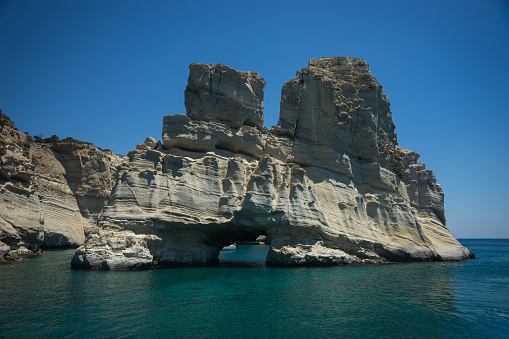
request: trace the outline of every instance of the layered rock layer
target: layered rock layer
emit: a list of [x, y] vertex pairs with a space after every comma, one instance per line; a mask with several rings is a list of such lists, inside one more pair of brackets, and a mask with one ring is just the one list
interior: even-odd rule
[[18, 131], [12, 121], [4, 114], [0, 112], [0, 244], [3, 250], [0, 254], [0, 261], [15, 258], [18, 254], [25, 254], [38, 251], [40, 247], [78, 247], [85, 242], [85, 233], [96, 226], [97, 220], [110, 195], [115, 180], [116, 166], [123, 160], [111, 152], [104, 152], [92, 145], [85, 143], [76, 143], [56, 142], [48, 143], [34, 142], [28, 134]]
[[445, 226], [444, 195], [432, 172], [417, 162], [419, 155], [398, 146], [388, 100], [363, 59], [335, 57], [310, 60], [308, 67], [297, 72], [297, 76], [285, 84], [282, 91], [279, 124], [268, 131], [263, 126], [263, 92], [265, 81], [257, 73], [239, 72], [225, 66], [192, 64], [185, 99], [187, 115], [164, 116], [162, 144], [150, 138], [129, 153], [129, 162], [119, 167], [116, 184], [98, 222], [99, 228], [77, 251], [72, 262], [73, 267], [104, 269], [129, 269], [161, 267], [185, 264], [214, 264], [220, 249], [236, 240], [253, 240], [260, 235], [267, 235], [270, 246], [267, 262], [273, 265], [329, 265], [370, 262], [437, 260], [459, 260], [473, 257], [472, 253], [451, 236]]

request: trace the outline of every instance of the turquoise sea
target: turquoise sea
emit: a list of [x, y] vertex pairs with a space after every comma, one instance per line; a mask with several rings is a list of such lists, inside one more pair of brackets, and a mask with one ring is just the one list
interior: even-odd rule
[[263, 266], [263, 260], [268, 248], [261, 246], [239, 245], [237, 251], [221, 253], [222, 264], [217, 267], [183, 268], [119, 272], [72, 270], [69, 263], [75, 250], [52, 250], [23, 262], [0, 266], [0, 337], [14, 338], [83, 337], [216, 338], [294, 338], [298, 337], [395, 338], [453, 338], [509, 337], [509, 240], [461, 240], [463, 244], [476, 254], [476, 259], [462, 262], [414, 263], [316, 268], [276, 268]]

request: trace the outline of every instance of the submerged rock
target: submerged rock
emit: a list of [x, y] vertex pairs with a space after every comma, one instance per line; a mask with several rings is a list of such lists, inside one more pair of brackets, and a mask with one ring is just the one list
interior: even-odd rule
[[98, 228], [77, 251], [72, 262], [72, 267], [100, 269], [132, 269], [216, 263], [220, 248], [235, 241], [252, 241], [265, 234], [270, 245], [267, 263], [273, 265], [333, 265], [369, 262], [443, 260], [460, 260], [473, 257], [445, 228], [444, 195], [432, 172], [417, 162], [419, 155], [398, 146], [389, 101], [363, 59], [334, 57], [310, 61], [308, 67], [297, 72], [297, 76], [285, 84], [282, 90], [279, 124], [269, 130], [263, 127], [263, 94], [265, 82], [257, 73], [236, 71], [223, 65], [206, 65], [192, 64], [185, 96], [187, 115], [166, 116], [163, 120], [162, 146], [150, 137], [129, 154], [129, 161], [118, 167], [116, 184], [98, 219]]

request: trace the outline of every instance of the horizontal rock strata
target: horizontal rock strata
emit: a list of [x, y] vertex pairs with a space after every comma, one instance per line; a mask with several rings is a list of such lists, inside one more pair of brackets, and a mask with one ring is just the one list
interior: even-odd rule
[[39, 247], [78, 247], [84, 243], [86, 233], [97, 226], [97, 219], [108, 200], [115, 181], [116, 167], [124, 160], [110, 152], [104, 152], [96, 147], [87, 143], [52, 142], [48, 143], [34, 142], [28, 134], [18, 131], [12, 121], [4, 114], [0, 112], [0, 244], [1, 250], [0, 259], [14, 258], [20, 255], [39, 252]]
[[265, 234], [270, 245], [267, 263], [271, 265], [329, 265], [399, 261], [460, 260], [473, 257], [472, 253], [452, 237], [445, 226], [444, 195], [432, 172], [418, 161], [419, 155], [398, 146], [389, 101], [363, 59], [333, 57], [310, 61], [308, 67], [301, 70], [282, 88], [279, 124], [268, 130], [263, 127], [263, 93], [265, 82], [257, 73], [236, 71], [223, 65], [191, 65], [188, 85], [185, 92], [186, 115], [165, 116], [163, 120], [162, 143], [150, 137], [128, 154], [129, 161], [119, 166], [114, 189], [98, 220], [98, 228], [77, 251], [72, 262], [72, 267], [100, 269], [134, 269], [216, 263], [220, 248], [235, 241], [251, 241]]

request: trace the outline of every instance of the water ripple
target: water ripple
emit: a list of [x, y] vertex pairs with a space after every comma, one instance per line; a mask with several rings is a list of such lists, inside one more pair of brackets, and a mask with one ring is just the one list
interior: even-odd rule
[[[507, 266], [509, 242], [492, 246], [485, 242], [467, 244], [477, 255], [477, 259], [459, 263], [425, 263], [317, 268], [273, 268], [262, 265], [233, 264], [216, 267], [186, 268], [133, 272], [104, 272], [69, 270], [69, 262], [73, 251], [51, 251], [29, 262], [18, 263], [13, 271], [4, 265], [0, 269], [0, 337], [64, 337], [71, 338], [94, 337], [210, 338], [257, 337], [361, 337], [366, 338], [423, 337], [509, 337], [509, 271]], [[250, 254], [244, 251], [242, 261]], [[259, 260], [260, 252], [252, 256]]]

